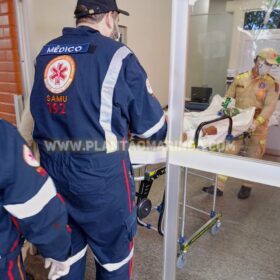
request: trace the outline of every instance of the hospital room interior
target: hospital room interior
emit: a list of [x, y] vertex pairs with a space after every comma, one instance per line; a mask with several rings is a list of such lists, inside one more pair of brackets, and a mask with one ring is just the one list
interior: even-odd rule
[[[120, 12], [118, 26], [119, 33], [118, 44], [125, 44], [129, 51], [136, 55], [148, 77], [144, 86], [150, 98], [160, 103], [167, 126], [167, 134], [165, 140], [157, 142], [129, 135], [129, 155], [132, 166], [126, 177], [126, 182], [133, 176], [136, 192], [133, 204], [136, 210], [137, 232], [134, 238], [134, 253], [131, 280], [280, 280], [280, 190], [280, 135], [280, 0], [117, 0], [118, 7], [129, 12], [129, 17]], [[86, 51], [79, 51], [75, 54], [65, 51], [63, 44], [47, 49], [46, 44], [61, 35], [64, 27], [76, 27], [75, 8], [78, 0], [1, 0], [0, 5], [0, 118], [17, 127], [36, 157], [39, 152], [35, 142], [29, 142], [25, 137], [23, 127], [34, 133], [33, 123], [27, 125], [30, 112], [36, 112], [36, 98], [30, 98], [34, 81], [36, 57], [41, 61], [48, 58], [47, 52], [53, 52], [51, 58], [68, 56], [78, 60]], [[26, 240], [21, 251], [27, 278], [6, 278], [0, 274], [0, 280], [47, 280], [49, 272], [44, 266], [44, 259], [36, 245]], [[54, 113], [61, 110], [52, 105], [64, 103], [61, 92], [69, 89], [54, 92], [53, 85], [46, 77], [50, 61], [45, 71], [45, 84], [51, 93], [49, 112]], [[88, 248], [84, 280], [121, 278], [96, 278], [96, 256]], [[72, 120], [78, 131], [86, 123], [82, 118]], [[149, 107], [145, 114], [154, 113], [159, 109]], [[100, 53], [97, 46], [95, 54]]]

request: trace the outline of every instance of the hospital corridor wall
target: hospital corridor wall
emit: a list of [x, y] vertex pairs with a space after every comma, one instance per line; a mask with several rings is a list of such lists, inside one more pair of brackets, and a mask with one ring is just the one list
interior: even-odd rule
[[[167, 105], [168, 99], [168, 78], [170, 43], [170, 28], [171, 6], [171, 1], [167, 0], [140, 0], [119, 0], [118, 5], [127, 9], [130, 13], [130, 17], [120, 16], [120, 25], [126, 26], [127, 32], [127, 44], [135, 53], [148, 73], [150, 82], [156, 95], [163, 106]], [[24, 0], [23, 4], [26, 11], [26, 16], [27, 26], [30, 38], [31, 57], [33, 61], [43, 45], [54, 37], [60, 36], [63, 26], [75, 26], [74, 11], [77, 0]]]

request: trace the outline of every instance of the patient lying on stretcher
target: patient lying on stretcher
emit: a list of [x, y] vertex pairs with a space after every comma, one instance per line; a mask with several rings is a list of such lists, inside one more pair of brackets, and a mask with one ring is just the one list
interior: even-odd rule
[[[183, 141], [183, 146], [191, 148], [194, 144], [194, 139], [196, 131], [198, 127], [201, 123], [210, 121], [216, 119], [225, 115], [231, 117], [233, 122], [233, 126], [232, 135], [234, 137], [238, 136], [248, 131], [253, 121], [255, 110], [254, 106], [245, 110], [241, 109], [235, 107], [235, 100], [231, 99], [229, 100], [218, 95], [215, 95], [209, 107], [205, 111], [201, 112], [188, 112], [184, 114]], [[215, 122], [206, 126], [201, 130], [198, 141], [198, 146], [202, 148], [208, 148], [216, 145], [222, 143], [224, 143], [228, 133], [229, 123], [229, 119], [225, 119], [218, 122]]]
[[[188, 112], [184, 113], [184, 119], [182, 141], [184, 147], [192, 148], [194, 145], [194, 139], [196, 131], [199, 125], [204, 122], [214, 120], [224, 115], [231, 116], [233, 121], [233, 127], [232, 136], [238, 136], [247, 131], [250, 127], [253, 121], [255, 110], [253, 107], [245, 110], [239, 109], [235, 107], [235, 100], [233, 99], [228, 100], [218, 95], [215, 95], [209, 107], [205, 111], [199, 112]], [[204, 148], [208, 148], [224, 142], [228, 133], [229, 119], [224, 119], [224, 120], [210, 124], [202, 128], [199, 137], [198, 146]], [[155, 143], [150, 143], [148, 141], [144, 141], [140, 140], [141, 146], [148, 146], [152, 144], [153, 147]], [[157, 146], [164, 143], [156, 143]]]
[[[219, 113], [223, 108], [223, 104], [226, 99], [219, 96], [215, 96], [207, 110], [200, 112], [190, 112], [184, 113], [183, 135], [180, 143], [183, 147], [192, 148], [194, 147], [194, 139], [195, 133], [199, 125], [204, 122], [217, 119], [219, 117]], [[157, 148], [154, 144], [147, 141], [140, 140], [135, 146], [132, 142], [129, 150], [132, 164], [152, 164], [165, 162], [167, 154], [166, 151], [165, 143], [156, 143]], [[205, 127], [201, 131], [199, 136], [198, 147], [222, 152], [226, 137], [228, 133], [228, 120], [226, 119], [219, 122], [216, 122]], [[238, 112], [234, 110], [234, 116], [232, 117], [233, 123], [233, 130], [232, 132], [233, 136], [237, 136], [241, 135], [249, 129], [253, 121], [255, 110], [255, 108], [251, 108], [244, 110], [238, 109]], [[234, 100], [232, 100], [232, 104], [234, 104]]]

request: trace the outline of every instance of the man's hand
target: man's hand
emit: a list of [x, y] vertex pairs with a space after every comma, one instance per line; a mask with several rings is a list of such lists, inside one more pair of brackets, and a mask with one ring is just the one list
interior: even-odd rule
[[51, 280], [56, 280], [68, 274], [70, 270], [70, 263], [66, 261], [62, 262], [60, 262], [50, 258], [46, 258], [45, 261], [45, 267], [46, 269], [50, 268], [49, 274], [48, 275], [48, 279]]

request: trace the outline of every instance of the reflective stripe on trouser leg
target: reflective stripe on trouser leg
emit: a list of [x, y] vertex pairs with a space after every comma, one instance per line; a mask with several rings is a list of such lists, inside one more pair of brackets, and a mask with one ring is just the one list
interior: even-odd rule
[[[262, 159], [265, 153], [266, 147], [267, 131], [268, 131], [266, 125], [258, 127], [251, 137], [249, 142], [248, 144], [247, 155], [249, 158]], [[247, 187], [252, 187], [254, 183], [250, 181], [244, 180], [243, 182], [242, 180], [242, 185], [246, 186]]]
[[[86, 156], [82, 162], [78, 156], [71, 159], [73, 165], [64, 169], [67, 173], [65, 177], [70, 181], [65, 183], [65, 193], [60, 186], [60, 191], [64, 197], [69, 215], [71, 219], [70, 225], [73, 231], [71, 236], [75, 237], [77, 235], [76, 230], [73, 226], [73, 220], [80, 231], [84, 238], [79, 246], [79, 239], [72, 242], [75, 248], [74, 253], [82, 249], [84, 245], [88, 244], [92, 250], [99, 263], [105, 266], [100, 269], [98, 280], [116, 279], [125, 280], [129, 280], [129, 263], [132, 258], [133, 252], [131, 244], [136, 231], [137, 220], [136, 219], [136, 210], [133, 206], [133, 202], [135, 194], [133, 179], [129, 172], [130, 170], [128, 154], [124, 153], [113, 153], [109, 155]], [[69, 280], [84, 280], [78, 270], [74, 271], [71, 267], [70, 275], [63, 278]], [[126, 170], [126, 176], [124, 176], [124, 170]], [[79, 169], [74, 168], [79, 165]], [[93, 166], [93, 168], [88, 168], [88, 166]], [[80, 274], [75, 279], [78, 272]], [[83, 166], [85, 160], [86, 166]], [[110, 273], [107, 269], [112, 270]], [[60, 180], [59, 184], [62, 185]]]
[[[109, 257], [109, 262], [104, 261], [104, 255], [103, 259], [99, 259], [97, 255], [95, 257], [97, 269], [97, 280], [127, 280], [131, 279], [132, 271], [132, 264], [134, 249], [133, 243], [133, 239], [135, 232], [134, 224], [136, 225], [136, 210], [133, 206], [134, 194], [135, 193], [134, 188], [133, 180], [129, 171], [126, 160], [122, 160], [121, 164], [123, 175], [114, 182], [119, 186], [122, 195], [122, 199], [124, 202], [122, 206], [124, 212], [127, 212], [126, 217], [124, 222], [127, 229], [124, 231], [120, 229], [118, 238], [122, 237], [123, 238], [128, 238], [127, 241], [122, 244], [120, 250], [121, 255], [123, 255], [123, 252], [127, 252], [127, 255], [124, 255], [123, 259], [120, 258], [118, 262], [111, 262]], [[95, 249], [93, 243], [93, 251], [97, 251]]]
[[218, 175], [218, 187], [217, 185], [218, 189], [221, 189], [219, 190], [224, 191], [225, 185], [228, 179], [228, 177], [223, 175]]
[[132, 247], [128, 256], [123, 260], [117, 263], [113, 263], [101, 264], [99, 260], [95, 257], [96, 262], [100, 264], [103, 268], [109, 272], [112, 272], [118, 270], [123, 266], [129, 263], [133, 256], [134, 252], [134, 247]]
[[[243, 140], [236, 140], [238, 141], [234, 141], [231, 143], [227, 144], [226, 148], [224, 152], [226, 154], [237, 155], [240, 151], [243, 144]], [[228, 179], [228, 177], [223, 175], [218, 175], [218, 179], [217, 186], [219, 190], [224, 191], [226, 183]]]
[[87, 247], [86, 241], [86, 237], [85, 235], [78, 225], [74, 222], [72, 218], [70, 216], [69, 220], [69, 224], [72, 230], [71, 236], [72, 248], [72, 252], [71, 257], [67, 259], [71, 265], [71, 266], [69, 274], [64, 277], [63, 277], [59, 279], [66, 280], [84, 280], [85, 276], [86, 262], [86, 256], [88, 245]]
[[130, 280], [131, 278], [130, 273], [131, 269], [131, 265], [130, 262], [127, 263], [117, 270], [113, 271], [115, 272], [110, 272], [105, 269], [96, 261], [96, 280]]
[[[130, 279], [132, 274], [132, 262], [134, 249], [132, 240], [129, 244], [129, 253], [127, 257], [119, 262], [111, 263], [102, 263], [100, 262], [96, 256], [95, 258], [97, 266], [97, 279], [106, 279], [123, 280]], [[127, 168], [126, 161], [122, 159], [122, 165], [124, 182], [123, 186], [125, 190], [127, 197], [127, 210], [131, 216], [134, 209], [133, 208], [133, 199], [131, 187], [130, 177]]]

